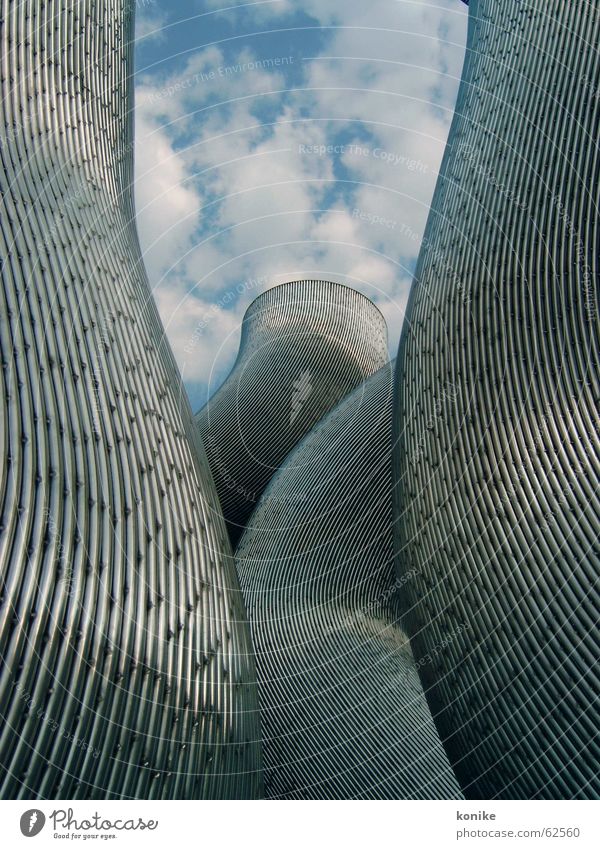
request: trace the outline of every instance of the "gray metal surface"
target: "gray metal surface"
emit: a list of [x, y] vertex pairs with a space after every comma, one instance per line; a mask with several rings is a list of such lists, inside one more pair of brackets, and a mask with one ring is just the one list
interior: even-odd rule
[[236, 544], [251, 512], [270, 479], [290, 451], [321, 417], [363, 380], [388, 362], [387, 329], [383, 316], [371, 301], [349, 287], [321, 280], [299, 280], [272, 288], [254, 300], [245, 314], [239, 353], [232, 372], [212, 399], [196, 416], [232, 542]]
[[224, 523], [178, 375], [151, 296], [138, 247], [132, 198], [131, 63], [133, 2], [79, 0], [2, 0], [0, 7], [1, 88], [0, 123], [0, 256], [3, 264], [0, 297], [0, 409], [2, 461], [0, 467], [0, 795], [4, 798], [255, 797], [261, 789], [255, 674], [247, 626]]
[[257, 655], [263, 733], [266, 795], [271, 798], [375, 798], [457, 798], [461, 795], [429, 712], [406, 635], [398, 623], [398, 597], [403, 588], [394, 576], [391, 483], [392, 365], [388, 364], [345, 399], [298, 445], [266, 489], [238, 546], [236, 562], [250, 618]]
[[456, 112], [423, 244], [398, 357], [396, 428], [399, 441], [395, 459], [400, 580], [406, 575], [405, 620], [417, 659], [432, 657], [419, 669], [436, 721], [466, 795], [472, 798], [597, 798], [600, 792], [598, 583], [599, 359], [598, 288], [600, 77], [600, 18], [596, 4], [543, 0], [471, 0], [466, 62]]

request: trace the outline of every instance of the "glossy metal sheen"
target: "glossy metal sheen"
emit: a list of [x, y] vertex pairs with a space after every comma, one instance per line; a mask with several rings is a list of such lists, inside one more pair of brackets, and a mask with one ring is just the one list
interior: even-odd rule
[[322, 416], [363, 380], [388, 362], [387, 329], [383, 316], [370, 300], [351, 288], [322, 280], [299, 280], [272, 288], [254, 300], [245, 314], [239, 353], [233, 370], [223, 385], [196, 418], [204, 444], [232, 541], [236, 543], [251, 512], [268, 482], [289, 452]]
[[0, 548], [0, 794], [3, 798], [254, 797], [260, 792], [256, 687], [247, 626], [224, 525], [205, 460], [199, 452], [189, 408], [151, 296], [138, 247], [132, 197], [131, 67], [133, 2], [1, 0], [0, 30], [2, 100], [0, 130], [1, 381]]
[[406, 635], [398, 623], [398, 595], [403, 589], [394, 576], [391, 481], [392, 368], [390, 363], [346, 398], [298, 445], [266, 489], [239, 544], [236, 561], [250, 617], [257, 658], [263, 731], [266, 793], [270, 798], [376, 798], [459, 798], [461, 794], [436, 731], [420, 682]]
[[600, 72], [600, 17], [596, 4], [543, 0], [475, 0], [471, 1], [467, 57], [455, 115], [417, 269], [398, 360], [396, 427], [400, 440], [395, 460], [401, 576], [407, 575], [406, 622], [417, 659], [462, 628], [460, 637], [419, 669], [438, 726], [466, 795], [472, 798], [597, 798], [600, 793], [598, 581], [599, 552], [598, 307]]

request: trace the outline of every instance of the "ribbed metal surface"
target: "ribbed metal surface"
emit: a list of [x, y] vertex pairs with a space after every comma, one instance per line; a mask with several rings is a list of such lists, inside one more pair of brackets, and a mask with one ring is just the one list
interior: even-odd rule
[[5, 798], [253, 797], [260, 788], [255, 676], [241, 598], [222, 516], [174, 363], [153, 303], [139, 253], [132, 203], [131, 64], [133, 3], [104, 0], [2, 0], [0, 22], [2, 104], [0, 114], [2, 289], [0, 295], [1, 356], [0, 588], [0, 795]]
[[270, 479], [289, 452], [322, 416], [363, 380], [383, 366], [388, 359], [386, 325], [383, 316], [370, 300], [351, 288], [321, 280], [300, 280], [272, 288], [253, 301], [244, 316], [240, 348], [234, 368], [222, 387], [196, 417], [212, 471], [232, 542], [236, 543], [251, 512]]
[[468, 623], [452, 643], [419, 669], [442, 735], [466, 795], [473, 798], [585, 798], [600, 794], [598, 585], [599, 471], [598, 411], [598, 237], [600, 91], [600, 18], [596, 4], [543, 0], [472, 0], [467, 57], [457, 108], [416, 274], [399, 355], [396, 425], [400, 439], [396, 459], [401, 576], [408, 575], [406, 620], [417, 659]]
[[461, 796], [426, 703], [406, 635], [399, 626], [397, 596], [402, 590], [394, 575], [391, 482], [392, 368], [390, 363], [344, 400], [302, 441], [270, 483], [251, 518], [251, 526], [241, 538], [236, 561], [250, 617], [257, 658], [263, 731], [266, 793], [270, 798], [455, 798]]

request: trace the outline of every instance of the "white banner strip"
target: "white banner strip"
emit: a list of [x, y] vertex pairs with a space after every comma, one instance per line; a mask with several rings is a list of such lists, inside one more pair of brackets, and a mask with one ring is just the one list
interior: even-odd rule
[[159, 847], [259, 847], [263, 849], [284, 849], [301, 846], [313, 849], [385, 847], [389, 849], [461, 846], [467, 847], [506, 846], [600, 849], [600, 803], [583, 801], [539, 802], [434, 802], [406, 801], [362, 802], [297, 802], [105, 801], [32, 801], [26, 802], [0, 801], [0, 846], [5, 847], [40, 847], [72, 844]]

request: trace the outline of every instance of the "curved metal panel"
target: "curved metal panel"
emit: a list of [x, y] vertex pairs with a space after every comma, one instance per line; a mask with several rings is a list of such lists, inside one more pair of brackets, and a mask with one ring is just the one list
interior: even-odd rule
[[220, 509], [173, 360], [152, 299], [138, 248], [132, 197], [131, 67], [133, 3], [116, 0], [1, 1], [0, 25], [1, 64], [0, 157], [2, 287], [0, 293], [0, 414], [3, 461], [0, 467], [0, 718], [0, 795], [5, 798], [255, 797], [261, 790], [255, 674], [245, 615]]
[[237, 542], [251, 512], [270, 479], [292, 448], [341, 398], [388, 361], [387, 328], [383, 316], [370, 300], [349, 287], [321, 280], [299, 280], [272, 288], [254, 300], [245, 314], [239, 353], [231, 374], [209, 403], [196, 416], [232, 542]]
[[236, 561], [248, 609], [257, 656], [264, 746], [266, 793], [272, 798], [457, 798], [461, 795], [429, 712], [406, 635], [398, 623], [398, 594], [403, 590], [394, 577], [391, 482], [392, 367], [389, 363], [346, 398], [300, 443], [268, 486], [239, 544]]
[[543, 0], [521, 4], [506, 0], [472, 0], [467, 57], [455, 115], [417, 270], [398, 358], [396, 427], [399, 440], [395, 461], [400, 576], [407, 575], [406, 622], [417, 659], [430, 654], [433, 647], [468, 623], [469, 627], [420, 672], [438, 726], [465, 793], [472, 798], [588, 798], [600, 794], [598, 585], [599, 470], [598, 411], [598, 231], [600, 98], [600, 18], [593, 4]]

